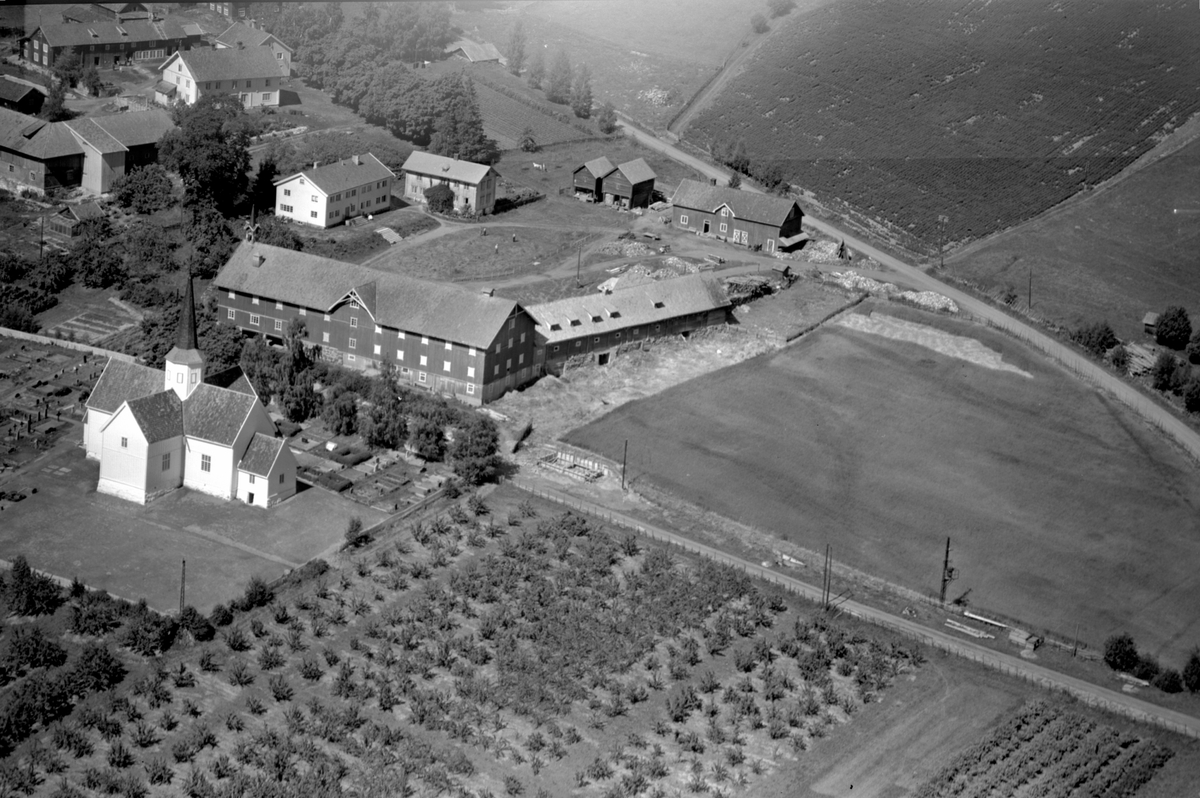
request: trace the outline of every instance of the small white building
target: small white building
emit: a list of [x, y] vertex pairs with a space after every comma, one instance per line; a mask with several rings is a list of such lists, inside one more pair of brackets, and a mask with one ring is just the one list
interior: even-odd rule
[[454, 206], [457, 211], [474, 212], [484, 215], [491, 213], [495, 205], [498, 174], [491, 166], [414, 151], [401, 167], [404, 174], [404, 198], [412, 201], [425, 203], [425, 190], [443, 183], [454, 192]]
[[244, 107], [279, 106], [279, 90], [282, 78], [275, 53], [269, 45], [256, 47], [201, 49], [176, 52], [160, 66], [161, 80], [155, 85], [155, 100], [161, 104], [169, 105], [178, 102], [193, 104], [203, 95], [214, 94], [238, 96]]
[[312, 168], [275, 180], [275, 216], [324, 228], [340, 225], [348, 218], [387, 211], [391, 206], [391, 194], [395, 174], [372, 154], [367, 154], [325, 165], [314, 164]]
[[255, 20], [250, 20], [246, 23], [235, 22], [214, 40], [214, 46], [219, 49], [229, 49], [263, 47], [269, 47], [274, 54], [280, 74], [285, 77], [290, 76], [293, 49], [272, 34], [262, 29]]
[[[244, 374], [225, 387], [205, 381], [204, 359], [197, 346], [191, 285], [189, 279], [177, 345], [167, 354], [164, 370], [110, 359], [87, 402], [84, 437], [87, 457], [101, 462], [97, 492], [144, 504], [181, 486], [226, 499], [236, 498], [265, 507], [295, 494], [296, 461], [282, 440], [276, 438], [274, 425]], [[259, 477], [267, 482], [260, 491], [243, 489], [243, 483], [255, 483]]]

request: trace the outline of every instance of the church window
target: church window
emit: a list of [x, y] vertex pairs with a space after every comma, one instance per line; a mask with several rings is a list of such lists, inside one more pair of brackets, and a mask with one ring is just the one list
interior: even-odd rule
[[183, 383], [183, 373], [181, 372], [176, 375], [177, 377], [177, 383]]
[[162, 455], [162, 471], [169, 471], [171, 466], [171, 453], [167, 452]]
[[207, 454], [201, 454], [201, 471], [206, 472], [211, 472], [211, 455]]
[[120, 442], [121, 448], [127, 448], [128, 446], [128, 438], [126, 437], [122, 437]]
[[279, 483], [282, 484], [284, 483], [285, 474], [283, 473], [278, 474], [279, 479]]
[[253, 474], [249, 474], [249, 484], [255, 484], [255, 475]]

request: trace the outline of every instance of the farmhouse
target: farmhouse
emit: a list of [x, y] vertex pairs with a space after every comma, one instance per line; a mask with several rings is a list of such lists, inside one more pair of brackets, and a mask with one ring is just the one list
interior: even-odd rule
[[643, 159], [639, 158], [615, 167], [601, 178], [601, 188], [604, 203], [625, 208], [647, 207], [651, 202], [656, 174]]
[[268, 11], [276, 13], [280, 12], [282, 8], [282, 0], [271, 0], [264, 2], [245, 0], [225, 0], [227, 1], [207, 2], [209, 9], [217, 12], [230, 19], [249, 19], [254, 17], [256, 11]]
[[198, 26], [169, 17], [160, 21], [145, 19], [136, 20], [49, 24], [36, 28], [21, 44], [21, 58], [50, 69], [67, 50], [77, 54], [83, 67], [111, 68], [128, 63], [151, 61], [157, 62], [178, 51], [190, 49], [200, 43], [202, 31]]
[[678, 227], [769, 252], [789, 250], [806, 239], [802, 231], [803, 212], [794, 200], [715, 186], [684, 178], [673, 196], [673, 224]]
[[453, 159], [428, 153], [414, 151], [401, 167], [405, 175], [403, 195], [407, 200], [425, 203], [424, 191], [433, 186], [441, 184], [448, 186], [454, 192], [454, 207], [461, 212], [475, 212], [481, 215], [489, 214], [494, 209], [498, 174], [493, 168], [487, 165]]
[[449, 56], [463, 58], [473, 63], [492, 62], [507, 66], [507, 61], [493, 43], [480, 43], [467, 39], [460, 39], [446, 46], [443, 51]]
[[603, 194], [602, 185], [603, 177], [611, 172], [616, 168], [607, 157], [603, 156], [584, 163], [573, 171], [572, 185], [575, 193], [585, 195], [593, 201], [599, 201]]
[[323, 359], [357, 369], [394, 367], [401, 383], [451, 396], [470, 404], [484, 404], [536, 378], [533, 318], [518, 303], [447, 284], [429, 282], [291, 250], [244, 241], [216, 277], [220, 321], [280, 343], [292, 320], [305, 323], [305, 343], [315, 347]]
[[174, 126], [168, 114], [158, 110], [133, 112], [52, 123], [0, 109], [0, 185], [14, 191], [29, 188], [41, 193], [49, 189], [81, 187], [91, 194], [107, 194], [115, 180], [130, 169], [157, 161], [157, 145], [162, 136]]
[[371, 153], [321, 166], [314, 164], [313, 168], [275, 180], [275, 216], [325, 228], [343, 223], [346, 219], [365, 214], [383, 212], [390, 208], [392, 184], [396, 175]]
[[182, 486], [220, 497], [265, 507], [295, 494], [295, 459], [283, 442], [274, 438], [274, 424], [244, 376], [228, 388], [211, 384], [205, 380], [203, 356], [198, 349], [191, 282], [188, 278], [177, 344], [167, 355], [164, 371], [110, 359], [87, 402], [84, 437], [87, 457], [101, 462], [97, 492], [144, 504]]
[[268, 46], [275, 55], [280, 74], [286, 77], [290, 75], [293, 49], [273, 35], [261, 29], [255, 21], [251, 20], [247, 23], [235, 22], [214, 40], [214, 45], [219, 49], [232, 49]]
[[279, 106], [279, 89], [282, 80], [275, 52], [268, 46], [246, 48], [204, 49], [176, 53], [166, 60], [160, 68], [162, 79], [155, 87], [155, 100], [161, 104], [169, 104], [179, 101], [193, 105], [201, 96], [209, 94], [237, 95], [244, 107]]
[[35, 115], [41, 110], [45, 97], [43, 92], [32, 86], [12, 80], [7, 76], [0, 76], [0, 107], [28, 115]]
[[574, 358], [594, 359], [600, 365], [607, 364], [619, 347], [661, 336], [683, 334], [702, 328], [726, 323], [730, 303], [719, 283], [707, 275], [695, 274], [665, 280], [645, 283], [609, 294], [569, 298], [532, 306], [527, 309], [536, 322], [537, 350], [536, 365], [547, 373], [561, 374], [568, 360]]

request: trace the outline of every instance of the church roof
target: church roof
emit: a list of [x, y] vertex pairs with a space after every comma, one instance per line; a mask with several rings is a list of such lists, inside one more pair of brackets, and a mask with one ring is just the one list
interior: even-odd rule
[[182, 435], [184, 431], [178, 395], [172, 390], [164, 390], [155, 394], [128, 401], [127, 405], [145, 436], [148, 444], [152, 444]]
[[258, 396], [256, 391], [243, 371], [240, 366], [235, 365], [216, 373], [206, 375], [204, 379], [205, 383], [221, 388], [256, 397]]
[[275, 438], [262, 433], [256, 433], [238, 465], [238, 469], [259, 476], [268, 477], [285, 443], [282, 438]]
[[86, 403], [87, 408], [107, 413], [114, 413], [124, 401], [142, 398], [163, 391], [165, 384], [164, 371], [137, 364], [110, 359], [95, 386]]
[[235, 441], [253, 407], [258, 403], [257, 397], [202, 383], [188, 397], [183, 406], [183, 420], [185, 433], [190, 437], [230, 447]]

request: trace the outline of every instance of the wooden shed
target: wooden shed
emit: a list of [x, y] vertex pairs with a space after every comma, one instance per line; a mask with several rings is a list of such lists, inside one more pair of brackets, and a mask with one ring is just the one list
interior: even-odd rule
[[603, 199], [605, 203], [625, 208], [648, 207], [651, 201], [656, 175], [643, 159], [639, 158], [615, 167], [602, 177]]
[[604, 176], [610, 173], [616, 168], [607, 157], [603, 156], [584, 163], [573, 171], [573, 193], [589, 195], [592, 201], [599, 201], [603, 195], [602, 184]]
[[61, 235], [68, 238], [74, 238], [78, 236], [85, 221], [96, 218], [101, 218], [105, 215], [103, 209], [93, 200], [76, 205], [68, 205], [52, 216], [47, 217], [46, 224], [47, 231]]
[[1160, 316], [1157, 312], [1147, 312], [1143, 319], [1143, 324], [1144, 332], [1153, 336], [1157, 334], [1157, 327]]

